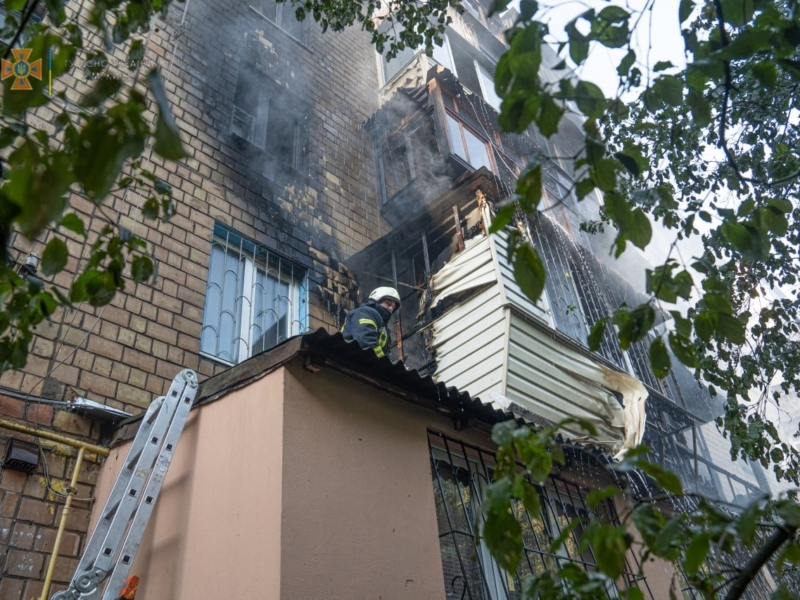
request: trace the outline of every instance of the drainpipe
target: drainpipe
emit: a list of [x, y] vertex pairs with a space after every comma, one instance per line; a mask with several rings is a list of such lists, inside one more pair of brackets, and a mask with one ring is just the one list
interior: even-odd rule
[[51, 585], [59, 550], [73, 498], [76, 493], [76, 488], [85, 453], [88, 451], [107, 458], [110, 452], [107, 448], [50, 432], [39, 430], [9, 421], [0, 418], [0, 428], [6, 429], [44, 439], [78, 449], [77, 457], [66, 499], [60, 520], [58, 529], [50, 559], [40, 600], [47, 600]]

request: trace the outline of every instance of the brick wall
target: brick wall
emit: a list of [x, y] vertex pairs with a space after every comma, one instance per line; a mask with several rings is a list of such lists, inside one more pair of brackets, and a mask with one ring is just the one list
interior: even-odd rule
[[[0, 599], [5, 600], [29, 600], [40, 597], [65, 499], [62, 495], [66, 492], [75, 464], [76, 450], [42, 440], [42, 452], [49, 476], [49, 487], [40, 461], [39, 471], [31, 475], [8, 469], [0, 469]], [[93, 496], [100, 464], [95, 455], [86, 453], [78, 479], [77, 492], [71, 507], [54, 572], [53, 594], [63, 588], [73, 575], [88, 527]], [[76, 414], [44, 404], [36, 404], [0, 395], [0, 409], [4, 417], [34, 428], [41, 428], [86, 441], [97, 439], [100, 426]], [[34, 438], [0, 429], [0, 456], [4, 456], [10, 437], [32, 442]]]
[[[177, 163], [168, 163], [146, 149], [144, 164], [173, 186], [177, 213], [168, 224], [142, 220], [139, 208], [144, 199], [133, 190], [115, 195], [101, 214], [91, 202], [74, 195], [70, 206], [85, 219], [90, 233], [87, 241], [66, 231], [71, 257], [66, 270], [54, 280], [67, 289], [89, 255], [89, 246], [110, 218], [151, 242], [158, 276], [147, 285], [132, 284], [108, 306], [95, 309], [86, 305], [60, 312], [39, 330], [28, 365], [21, 371], [2, 375], [0, 386], [59, 400], [82, 395], [136, 413], [167, 388], [172, 377], [182, 368], [193, 368], [204, 378], [226, 367], [198, 355], [212, 231], [218, 221], [308, 269], [310, 288], [310, 327], [337, 328], [337, 316], [356, 299], [356, 284], [341, 262], [387, 231], [378, 213], [375, 166], [371, 141], [361, 125], [377, 108], [378, 74], [376, 56], [363, 31], [323, 34], [313, 21], [306, 24], [307, 36], [303, 45], [251, 9], [246, 0], [192, 0], [187, 4], [175, 5], [164, 22], [156, 22], [148, 41], [145, 62], [159, 65], [189, 157]], [[257, 65], [252, 77], [268, 78], [309, 104], [307, 156], [303, 171], [267, 178], [260, 174], [260, 159], [236, 148], [229, 131], [237, 78], [249, 60]], [[67, 98], [75, 102], [89, 87], [79, 67], [65, 78]], [[35, 241], [15, 240], [18, 261], [31, 250], [40, 254], [48, 238]], [[48, 107], [29, 119], [43, 127], [58, 114]], [[126, 68], [109, 65], [107, 72], [118, 77]]]
[[[245, 0], [191, 0], [173, 7], [164, 21], [156, 21], [147, 42], [142, 78], [152, 63], [160, 68], [188, 156], [178, 163], [168, 163], [145, 149], [143, 165], [173, 186], [177, 214], [167, 223], [144, 221], [139, 210], [145, 198], [131, 190], [114, 194], [101, 211], [85, 198], [73, 194], [69, 206], [87, 223], [87, 239], [62, 230], [71, 254], [66, 269], [53, 280], [66, 290], [87, 262], [91, 245], [110, 221], [150, 241], [158, 275], [146, 285], [131, 283], [106, 307], [81, 306], [56, 312], [51, 321], [39, 327], [26, 368], [0, 376], [0, 388], [58, 401], [84, 396], [136, 414], [167, 389], [174, 375], [185, 367], [196, 370], [202, 379], [228, 367], [198, 354], [214, 222], [220, 222], [306, 268], [309, 275], [309, 326], [335, 330], [340, 314], [358, 298], [356, 283], [342, 261], [387, 231], [379, 215], [373, 149], [362, 124], [377, 108], [378, 62], [365, 34], [357, 30], [324, 34], [310, 21], [303, 45], [253, 11]], [[230, 125], [237, 78], [245, 58], [258, 66], [250, 76], [267, 78], [308, 103], [308, 147], [302, 171], [265, 178], [258, 160], [232, 143]], [[0, 599], [38, 598], [63, 499], [46, 489], [41, 471], [30, 476], [6, 470], [0, 477]], [[0, 415], [97, 443], [100, 426], [53, 407], [0, 396]], [[89, 503], [75, 502], [55, 580], [63, 583], [70, 579], [88, 528]], [[96, 36], [86, 35], [84, 52], [71, 72], [53, 86], [75, 104], [91, 87], [80, 65], [87, 52], [103, 48]], [[75, 459], [45, 445], [45, 455], [55, 489], [63, 488]], [[30, 243], [18, 235], [12, 243], [11, 257], [21, 263], [30, 251], [40, 255], [53, 231]], [[60, 107], [52, 105], [27, 116], [28, 124], [50, 131]], [[112, 54], [104, 75], [133, 79], [125, 67], [125, 48]], [[92, 497], [97, 464], [90, 462], [85, 465], [78, 497]], [[88, 7], [72, 2], [67, 8], [79, 22], [88, 16]], [[0, 428], [0, 452], [11, 437], [23, 437]]]

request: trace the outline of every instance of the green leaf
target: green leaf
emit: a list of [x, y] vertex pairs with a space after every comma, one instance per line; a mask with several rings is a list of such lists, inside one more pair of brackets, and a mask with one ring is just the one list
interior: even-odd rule
[[635, 308], [632, 312], [624, 309], [619, 309], [616, 313], [614, 319], [619, 328], [618, 334], [620, 345], [623, 350], [627, 350], [631, 344], [642, 340], [652, 328], [655, 321], [655, 312], [652, 306], [648, 303], [644, 303]]
[[745, 511], [741, 513], [736, 524], [739, 535], [742, 542], [746, 547], [750, 547], [755, 542], [759, 523], [758, 522], [762, 512], [760, 508], [761, 501], [750, 504]]
[[549, 137], [557, 132], [559, 123], [564, 110], [555, 101], [550, 95], [543, 95], [541, 103], [541, 107], [539, 115], [536, 121], [539, 130], [545, 137]]
[[637, 467], [653, 478], [662, 489], [676, 496], [682, 496], [684, 492], [680, 480], [676, 474], [663, 468], [659, 465], [645, 461], [638, 461]]
[[144, 202], [142, 206], [142, 210], [143, 216], [147, 219], [157, 219], [159, 214], [160, 206], [158, 200], [154, 197], [150, 197]]
[[649, 354], [650, 365], [655, 376], [660, 379], [667, 377], [671, 368], [671, 360], [663, 339], [659, 337], [653, 340], [650, 345]]
[[143, 256], [138, 256], [133, 259], [131, 273], [135, 282], [145, 282], [153, 275], [153, 264], [150, 258]]
[[800, 81], [800, 61], [796, 60], [783, 59], [779, 59], [777, 62], [792, 79], [796, 81]]
[[518, 247], [514, 253], [514, 273], [515, 279], [524, 293], [534, 302], [540, 298], [544, 288], [546, 273], [542, 262], [537, 252], [531, 244], [527, 242], [522, 242]]
[[800, 545], [793, 541], [788, 543], [784, 546], [779, 554], [775, 564], [776, 571], [779, 576], [783, 575], [784, 565], [788, 562], [796, 566], [800, 564]]
[[588, 493], [586, 497], [586, 502], [591, 509], [594, 509], [606, 500], [613, 498], [622, 493], [618, 486], [608, 486], [599, 490], [595, 490]]
[[596, 85], [592, 83], [584, 81], [580, 81], [575, 88], [574, 99], [578, 107], [584, 115], [590, 118], [595, 118], [600, 116], [603, 112], [606, 105], [606, 100], [601, 89]]
[[482, 529], [484, 542], [492, 555], [502, 569], [511, 573], [515, 572], [522, 557], [522, 534], [520, 525], [511, 512], [509, 504], [511, 487], [509, 480], [503, 479], [489, 486], [482, 508], [486, 517]]
[[593, 180], [596, 186], [604, 191], [612, 191], [616, 186], [616, 163], [613, 159], [605, 158], [597, 162], [591, 172]]
[[713, 293], [706, 293], [703, 299], [705, 304], [710, 310], [729, 315], [733, 314], [733, 309], [729, 300], [721, 295]]
[[600, 350], [602, 338], [605, 332], [608, 317], [602, 318], [595, 323], [591, 329], [588, 339], [588, 345], [590, 351], [597, 352]]
[[158, 108], [158, 116], [155, 134], [155, 142], [153, 148], [158, 155], [170, 160], [179, 160], [185, 156], [178, 127], [175, 123], [171, 113], [168, 98], [160, 76], [154, 68], [148, 75], [150, 89]]
[[689, 17], [694, 9], [694, 0], [681, 0], [679, 7], [679, 22], [682, 23], [686, 21]]
[[63, 270], [66, 265], [68, 257], [68, 250], [64, 241], [60, 237], [55, 237], [50, 240], [46, 246], [42, 256], [41, 267], [43, 275], [47, 276], [51, 276], [56, 274]]
[[582, 17], [578, 17], [570, 22], [564, 27], [569, 39], [569, 49], [570, 57], [577, 67], [584, 62], [588, 56], [589, 50], [589, 41], [576, 27], [577, 20]]
[[734, 38], [730, 43], [713, 54], [711, 58], [715, 58], [726, 61], [738, 59], [747, 58], [763, 50], [769, 49], [772, 45], [772, 34], [770, 30], [754, 29], [750, 28], [745, 30]]
[[687, 575], [692, 576], [696, 575], [706, 559], [710, 550], [711, 540], [711, 534], [706, 532], [701, 532], [692, 537], [685, 551], [683, 567]]
[[712, 110], [711, 105], [706, 99], [704, 95], [701, 92], [691, 89], [687, 97], [687, 102], [697, 126], [704, 127], [710, 124], [712, 119]]
[[589, 194], [593, 192], [595, 188], [595, 184], [591, 178], [585, 178], [577, 182], [576, 187], [576, 193], [579, 201], [581, 200]]
[[542, 178], [541, 163], [534, 159], [526, 170], [517, 181], [517, 192], [519, 196], [519, 201], [521, 209], [528, 213], [534, 212], [538, 206], [541, 200], [542, 190]]
[[637, 208], [632, 213], [632, 217], [630, 225], [627, 232], [628, 237], [634, 245], [643, 250], [649, 243], [652, 237], [652, 227], [646, 214], [641, 209]]
[[628, 21], [630, 14], [624, 8], [614, 5], [606, 7], [600, 11], [594, 19], [590, 19], [591, 25], [591, 38], [610, 48], [621, 48], [628, 44], [630, 36], [628, 25]]
[[654, 65], [653, 70], [654, 72], [658, 72], [666, 70], [675, 67], [672, 63], [668, 61], [659, 61]]
[[628, 75], [628, 73], [635, 62], [636, 58], [636, 54], [633, 50], [629, 50], [620, 62], [617, 68], [617, 72], [620, 77], [624, 77]]
[[754, 4], [753, 0], [720, 0], [720, 5], [722, 9], [722, 16], [726, 22], [736, 26], [743, 26], [747, 24], [753, 16], [754, 8]]
[[622, 525], [613, 525], [609, 523], [599, 523], [592, 537], [592, 545], [597, 562], [598, 569], [612, 580], [617, 580], [625, 569], [626, 563], [626, 557], [630, 544], [630, 536]]
[[668, 336], [671, 349], [680, 362], [690, 368], [695, 368], [699, 365], [694, 348], [689, 337], [675, 332], [670, 332]]
[[653, 90], [655, 94], [668, 104], [672, 106], [679, 106], [683, 104], [683, 91], [684, 87], [682, 81], [676, 77], [671, 75], [663, 75], [657, 79], [653, 86]]
[[790, 200], [779, 198], [768, 198], [766, 201], [769, 206], [780, 212], [785, 213], [791, 213], [793, 210], [793, 206]]
[[132, 41], [129, 49], [127, 65], [130, 71], [135, 71], [142, 63], [145, 54], [145, 50], [143, 42], [137, 39]]
[[60, 224], [67, 229], [83, 237], [86, 237], [85, 228], [83, 220], [74, 213], [70, 213], [62, 217]]
[[98, 79], [93, 89], [81, 99], [79, 105], [88, 108], [94, 108], [101, 105], [107, 100], [115, 95], [122, 88], [122, 83], [120, 79], [109, 77], [103, 77]]
[[496, 233], [504, 229], [513, 219], [516, 212], [516, 204], [508, 204], [510, 205], [503, 206], [496, 214], [492, 220], [492, 223], [489, 230], [490, 233]]
[[769, 255], [770, 242], [766, 235], [750, 225], [730, 221], [726, 221], [721, 226], [720, 230], [725, 239], [748, 260], [766, 260]]

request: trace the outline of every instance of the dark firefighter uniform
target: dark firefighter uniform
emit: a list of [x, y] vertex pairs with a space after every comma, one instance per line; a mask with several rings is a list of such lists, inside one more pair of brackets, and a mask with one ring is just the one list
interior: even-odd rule
[[348, 313], [341, 330], [346, 341], [356, 340], [363, 349], [373, 348], [379, 358], [387, 355], [390, 341], [387, 325], [392, 313], [374, 300], [370, 300]]

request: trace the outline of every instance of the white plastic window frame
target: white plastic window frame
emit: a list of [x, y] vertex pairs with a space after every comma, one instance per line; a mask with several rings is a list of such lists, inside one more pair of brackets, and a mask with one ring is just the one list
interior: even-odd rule
[[489, 162], [489, 170], [493, 173], [497, 174], [497, 169], [494, 158], [493, 145], [474, 129], [462, 121], [457, 114], [455, 114], [449, 110], [445, 110], [445, 119], [449, 118], [455, 121], [459, 125], [459, 129], [461, 136], [461, 143], [467, 158], [460, 157], [454, 150], [454, 143], [451, 129], [448, 124], [447, 130], [448, 140], [450, 147], [450, 152], [468, 164], [472, 169], [476, 170], [481, 167], [475, 166], [469, 157], [470, 154], [466, 138], [464, 134], [464, 130], [468, 131], [477, 139], [484, 144]]
[[502, 100], [495, 92], [492, 74], [476, 60], [474, 60], [475, 69], [481, 90], [482, 96], [485, 102], [493, 108], [499, 113]]
[[[287, 260], [288, 264], [304, 274], [297, 279], [275, 271], [268, 263], [258, 264], [251, 257], [239, 251], [239, 257], [244, 263], [241, 281], [237, 286], [234, 309], [239, 316], [240, 322], [236, 324], [236, 335], [233, 340], [232, 348], [235, 352], [235, 361], [230, 361], [210, 352], [201, 350], [199, 354], [205, 357], [230, 366], [241, 363], [252, 356], [252, 349], [259, 336], [253, 334], [253, 325], [256, 319], [254, 296], [256, 292], [256, 274], [260, 267], [268, 277], [288, 285], [290, 297], [286, 297], [289, 305], [287, 324], [288, 330], [279, 336], [278, 343], [294, 335], [303, 333], [307, 328], [307, 313], [302, 312], [301, 306], [308, 307], [308, 285], [300, 285], [307, 280], [307, 274], [304, 269]], [[217, 235], [211, 245], [220, 245], [225, 253], [237, 253], [236, 247], [231, 247], [225, 238]], [[204, 309], [202, 329], [212, 326], [207, 321], [207, 316]], [[294, 331], [296, 323], [298, 331]], [[219, 318], [216, 322], [219, 327]]]

